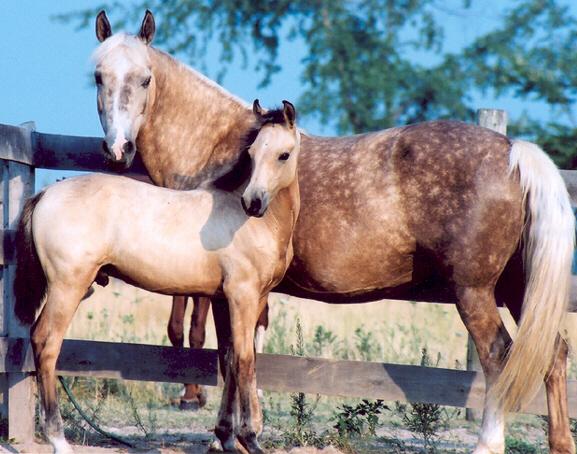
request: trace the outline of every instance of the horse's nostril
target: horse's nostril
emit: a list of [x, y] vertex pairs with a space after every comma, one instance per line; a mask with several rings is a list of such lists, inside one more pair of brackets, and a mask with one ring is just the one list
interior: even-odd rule
[[250, 206], [249, 211], [251, 214], [255, 214], [259, 213], [260, 210], [262, 205], [262, 202], [260, 198], [256, 198], [251, 201], [251, 205]]
[[134, 143], [130, 141], [128, 141], [123, 144], [123, 152], [128, 154], [134, 151]]
[[102, 148], [105, 153], [109, 154], [111, 153], [108, 145], [106, 141], [104, 139], [102, 142]]

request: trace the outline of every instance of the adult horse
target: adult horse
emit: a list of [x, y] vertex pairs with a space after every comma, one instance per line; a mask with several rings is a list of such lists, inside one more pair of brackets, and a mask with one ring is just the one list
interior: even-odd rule
[[[300, 148], [300, 134], [295, 124], [295, 108], [285, 100], [284, 108], [264, 113], [255, 100], [255, 125], [246, 131], [248, 140], [236, 144], [243, 157], [243, 172], [231, 176], [238, 189], [234, 191], [204, 189], [178, 191], [157, 187], [123, 177], [99, 174], [81, 176], [52, 185], [26, 202], [17, 231], [17, 267], [14, 286], [16, 300], [15, 313], [23, 322], [32, 323], [31, 338], [39, 385], [45, 434], [58, 454], [72, 452], [64, 437], [56, 390], [56, 363], [65, 333], [83, 296], [101, 270], [147, 290], [168, 294], [225, 295], [230, 305], [232, 344], [228, 357], [222, 401], [215, 430], [225, 449], [235, 449], [236, 438], [251, 452], [262, 452], [257, 440], [262, 428], [262, 415], [257, 397], [253, 336], [256, 322], [271, 289], [280, 282], [292, 258], [292, 235], [300, 205], [297, 172], [297, 161]], [[237, 402], [240, 410], [240, 427], [233, 432], [233, 411]], [[46, 301], [36, 322], [35, 316], [46, 294]]]
[[[482, 427], [475, 453], [504, 453], [504, 413], [528, 403], [545, 379], [549, 413], [549, 443], [552, 453], [575, 453], [569, 425], [566, 394], [566, 368], [567, 346], [558, 333], [568, 302], [571, 259], [574, 245], [574, 220], [565, 186], [556, 167], [541, 149], [530, 143], [514, 141], [493, 131], [459, 122], [434, 121], [349, 137], [331, 138], [302, 135], [299, 175], [302, 205], [294, 236], [294, 258], [278, 291], [333, 303], [350, 303], [390, 298], [454, 303], [474, 341], [487, 381]], [[175, 188], [207, 186], [235, 168], [240, 158], [230, 147], [251, 117], [250, 107], [198, 73], [150, 46], [154, 33], [154, 19], [147, 10], [138, 36], [113, 34], [104, 13], [99, 14], [95, 27], [101, 43], [94, 56], [100, 118], [105, 132], [104, 154], [115, 163], [128, 168], [137, 149], [154, 183]], [[213, 305], [221, 359], [229, 338], [226, 305]], [[512, 343], [496, 307], [505, 303], [519, 324], [516, 340]]]

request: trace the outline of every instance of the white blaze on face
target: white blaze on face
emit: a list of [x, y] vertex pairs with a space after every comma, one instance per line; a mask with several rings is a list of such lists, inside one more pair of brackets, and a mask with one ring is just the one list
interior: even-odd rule
[[101, 75], [102, 82], [98, 88], [98, 103], [101, 123], [106, 136], [105, 141], [115, 160], [122, 160], [124, 153], [124, 147], [127, 142], [134, 142], [143, 121], [144, 113], [148, 98], [148, 85], [145, 81], [150, 81], [151, 74], [146, 46], [138, 40], [126, 36], [108, 49], [104, 47], [101, 51], [102, 55], [97, 55], [98, 63], [95, 71]]

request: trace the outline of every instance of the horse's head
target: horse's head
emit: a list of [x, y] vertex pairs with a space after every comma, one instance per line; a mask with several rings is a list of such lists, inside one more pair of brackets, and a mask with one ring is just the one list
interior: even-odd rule
[[101, 44], [94, 53], [95, 70], [94, 75], [97, 88], [97, 106], [100, 119], [105, 135], [103, 143], [103, 152], [110, 161], [126, 169], [130, 166], [136, 152], [136, 138], [154, 98], [155, 82], [151, 69], [148, 53], [148, 46], [152, 40], [155, 32], [154, 19], [150, 11], [146, 12], [138, 35], [118, 34], [112, 35], [111, 27], [105, 12], [101, 11], [96, 18], [96, 35]]
[[242, 205], [247, 215], [259, 217], [263, 216], [271, 202], [280, 190], [290, 186], [297, 177], [297, 161], [300, 148], [300, 133], [295, 123], [296, 113], [294, 106], [289, 101], [283, 101], [284, 108], [265, 112], [260, 106], [258, 100], [254, 100], [253, 111], [259, 125], [258, 134], [248, 150], [252, 163], [252, 171], [249, 183], [242, 195]]

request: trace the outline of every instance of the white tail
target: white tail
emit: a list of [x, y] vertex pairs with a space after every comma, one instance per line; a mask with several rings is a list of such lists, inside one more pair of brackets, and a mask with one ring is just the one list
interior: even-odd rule
[[558, 170], [550, 158], [536, 144], [520, 141], [514, 141], [510, 153], [510, 170], [513, 175], [518, 169], [527, 216], [524, 234], [524, 260], [526, 284], [521, 317], [517, 335], [510, 350], [503, 370], [491, 392], [503, 405], [505, 410], [517, 410], [532, 399], [539, 389], [556, 353], [555, 342], [566, 313], [569, 299], [571, 267], [575, 241], [575, 221], [566, 187]]

